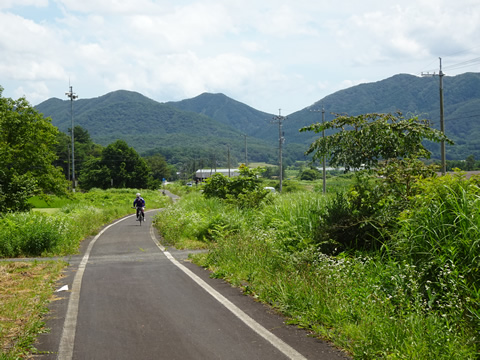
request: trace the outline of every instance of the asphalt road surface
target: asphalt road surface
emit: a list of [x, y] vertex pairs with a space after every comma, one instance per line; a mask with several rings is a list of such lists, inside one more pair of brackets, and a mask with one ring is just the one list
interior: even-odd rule
[[316, 338], [308, 336], [307, 332], [285, 324], [283, 318], [264, 305], [258, 303], [237, 289], [218, 279], [210, 279], [207, 271], [186, 261], [186, 252], [163, 248], [151, 223], [155, 211], [146, 213], [146, 222], [140, 227], [133, 216], [124, 218], [105, 228], [94, 238], [83, 241], [81, 255], [69, 258], [70, 265], [58, 288], [68, 284], [69, 290], [57, 293], [57, 300], [51, 303], [47, 324], [52, 332], [40, 335], [37, 346], [38, 353], [34, 358], [67, 360], [74, 359], [183, 359], [320, 359], [331, 360], [348, 358], [341, 352]]

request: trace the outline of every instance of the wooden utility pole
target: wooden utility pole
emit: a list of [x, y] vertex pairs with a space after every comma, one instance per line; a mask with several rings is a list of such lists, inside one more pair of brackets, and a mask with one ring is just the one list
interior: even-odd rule
[[[323, 185], [323, 194], [327, 193], [326, 192], [326, 161], [325, 156], [323, 156], [322, 163], [323, 173], [322, 171]], [[322, 125], [324, 124], [325, 120], [325, 110], [323, 104], [322, 105], [322, 111], [321, 109], [322, 115]], [[325, 135], [325, 130], [322, 130], [322, 136], [324, 139]], [[313, 112], [319, 112], [319, 110], [310, 110]]]
[[282, 190], [283, 174], [282, 153], [282, 146], [285, 140], [284, 135], [282, 130], [283, 122], [283, 121], [287, 119], [287, 118], [281, 115], [281, 109], [279, 109], [279, 115], [273, 117], [273, 123], [278, 123], [279, 127], [279, 182], [279, 191], [281, 194]]
[[245, 166], [248, 166], [247, 148], [247, 134], [242, 135], [244, 136], [245, 140]]
[[[442, 71], [442, 60], [440, 56], [439, 60], [440, 62], [439, 75], [438, 73], [439, 79], [439, 84], [440, 106], [440, 129], [443, 135], [445, 135], [444, 116], [444, 109], [443, 86], [443, 78], [444, 74]], [[446, 175], [446, 155], [445, 142], [442, 138], [441, 143], [441, 171], [442, 175]], [[438, 76], [434, 72], [433, 74], [427, 73], [422, 73], [422, 77], [429, 77]]]

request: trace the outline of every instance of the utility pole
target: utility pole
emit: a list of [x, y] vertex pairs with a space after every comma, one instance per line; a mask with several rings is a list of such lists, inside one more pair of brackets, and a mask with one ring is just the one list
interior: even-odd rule
[[[326, 161], [325, 156], [323, 156], [322, 163], [323, 173], [322, 171], [323, 187], [323, 194], [327, 193], [326, 192]], [[323, 104], [322, 105], [322, 111], [321, 109], [322, 115], [322, 125], [324, 124], [325, 120], [325, 110]], [[322, 137], [325, 138], [325, 130], [322, 130]], [[319, 112], [319, 110], [310, 110], [313, 112]]]
[[[440, 63], [439, 72], [438, 77], [439, 75], [439, 84], [440, 106], [440, 129], [442, 134], [445, 135], [444, 116], [444, 110], [443, 87], [443, 78], [444, 74], [442, 71], [442, 61], [441, 56], [439, 59]], [[441, 143], [441, 171], [442, 175], [446, 175], [446, 155], [445, 142], [442, 138]], [[432, 74], [426, 73], [427, 74], [422, 73], [422, 77], [429, 77], [436, 76], [435, 72]]]
[[228, 152], [228, 175], [229, 179], [231, 177], [230, 168], [231, 168], [230, 161], [230, 146], [227, 146]]
[[245, 137], [245, 166], [248, 166], [247, 150], [247, 134], [242, 135]]
[[283, 171], [282, 158], [282, 144], [284, 143], [285, 139], [283, 135], [284, 135], [282, 130], [283, 122], [283, 121], [287, 119], [287, 118], [281, 115], [281, 109], [279, 109], [279, 115], [273, 117], [273, 123], [278, 123], [279, 127], [279, 181], [280, 179], [279, 186], [279, 191], [281, 194], [282, 190]]
[[70, 91], [65, 93], [66, 96], [70, 98], [71, 104], [71, 137], [72, 159], [72, 191], [75, 192], [76, 183], [75, 174], [75, 163], [74, 158], [75, 160], [74, 151], [74, 125], [73, 104], [73, 100], [77, 99], [79, 97], [74, 93], [73, 92], [73, 88], [74, 87], [70, 86]]

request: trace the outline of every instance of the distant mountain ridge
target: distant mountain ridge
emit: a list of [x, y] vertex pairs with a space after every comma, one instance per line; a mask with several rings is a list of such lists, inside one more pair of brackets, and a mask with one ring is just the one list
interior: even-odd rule
[[[278, 127], [270, 122], [274, 115], [263, 112], [221, 94], [205, 93], [193, 98], [175, 102], [160, 103], [135, 92], [119, 90], [94, 99], [79, 99], [74, 102], [75, 125], [79, 125], [88, 130], [94, 141], [105, 145], [119, 139], [123, 139], [140, 152], [151, 152], [158, 148], [163, 152], [183, 151], [184, 157], [201, 158], [216, 156], [225, 158], [227, 149], [231, 149], [231, 155], [239, 161], [243, 160], [245, 134], [248, 141], [248, 156], [251, 161], [276, 162], [278, 147]], [[302, 159], [307, 146], [319, 135], [311, 133], [300, 133], [299, 128], [321, 120], [320, 108], [325, 107], [326, 120], [332, 119], [335, 113], [354, 115], [374, 112], [381, 113], [401, 111], [405, 116], [418, 116], [432, 120], [434, 127], [439, 127], [439, 77], [420, 77], [404, 74], [399, 74], [378, 82], [363, 84], [339, 91], [327, 96], [308, 107], [291, 114], [285, 120], [283, 130], [286, 141], [284, 155], [288, 160]], [[455, 146], [447, 148], [447, 159], [463, 159], [472, 154], [480, 160], [480, 73], [467, 73], [453, 77], [444, 76], [444, 101], [446, 134], [456, 142]], [[44, 115], [51, 117], [54, 125], [65, 133], [71, 125], [70, 105], [69, 100], [50, 99], [36, 106]], [[439, 147], [435, 144], [429, 146], [435, 157], [439, 158]]]
[[[232, 160], [240, 159], [244, 150], [243, 132], [228, 125], [205, 115], [190, 111], [183, 111], [164, 103], [157, 102], [138, 93], [124, 90], [119, 90], [94, 99], [79, 99], [74, 102], [74, 126], [78, 125], [88, 130], [93, 140], [99, 144], [106, 145], [120, 139], [125, 140], [139, 152], [150, 152], [158, 149], [163, 153], [179, 152], [184, 154], [176, 162], [187, 161], [183, 158], [214, 157], [217, 152], [223, 163], [229, 146], [232, 150]], [[36, 106], [38, 111], [52, 118], [52, 123], [65, 133], [71, 127], [71, 113], [70, 100], [63, 100], [52, 98]], [[251, 138], [248, 145], [250, 157], [260, 161], [275, 161], [275, 147], [260, 139]]]

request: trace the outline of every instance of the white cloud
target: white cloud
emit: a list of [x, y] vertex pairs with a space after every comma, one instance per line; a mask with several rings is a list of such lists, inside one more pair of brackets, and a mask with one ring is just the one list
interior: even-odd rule
[[62, 46], [58, 39], [56, 34], [46, 27], [12, 14], [6, 14], [0, 13], [0, 31], [3, 35], [0, 39], [0, 50], [3, 55], [0, 67], [0, 74], [3, 79], [7, 78], [19, 81], [36, 81], [57, 80], [65, 76], [64, 68], [62, 64], [63, 57], [55, 50]]
[[48, 6], [48, 1], [50, 0], [2, 0], [0, 3], [0, 10], [3, 9], [9, 9], [13, 7], [24, 6], [44, 7]]
[[[70, 78], [82, 97], [96, 97], [112, 90], [123, 89], [135, 90], [160, 101], [178, 100], [205, 92], [221, 92], [264, 111], [275, 111], [280, 107], [294, 111], [309, 105], [334, 91], [363, 82], [376, 81], [400, 73], [418, 73], [427, 69], [424, 65], [438, 67], [438, 56], [443, 56], [446, 64], [480, 57], [477, 41], [480, 36], [480, 4], [475, 0], [406, 0], [395, 3], [376, 0], [353, 1], [347, 0], [339, 4], [326, 0], [263, 0], [231, 0], [222, 2], [211, 0], [82, 0], [3, 0], [0, 6], [0, 57], [0, 77], [5, 94], [24, 91], [28, 97], [42, 100], [41, 95], [62, 97]], [[472, 68], [464, 71], [478, 71]]]

